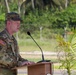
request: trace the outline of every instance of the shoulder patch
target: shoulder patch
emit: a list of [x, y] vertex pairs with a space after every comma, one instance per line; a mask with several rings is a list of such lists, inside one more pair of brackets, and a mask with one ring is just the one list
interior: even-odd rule
[[5, 46], [6, 44], [4, 41], [0, 39], [0, 44], [1, 46]]

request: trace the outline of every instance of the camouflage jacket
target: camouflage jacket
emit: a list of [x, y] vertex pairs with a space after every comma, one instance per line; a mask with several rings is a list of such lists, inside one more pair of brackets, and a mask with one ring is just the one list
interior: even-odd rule
[[4, 41], [3, 42], [3, 43], [4, 44], [0, 43], [0, 66], [4, 66], [12, 68], [16, 66], [20, 66], [18, 65], [23, 61], [28, 61], [22, 58], [21, 57], [18, 50], [18, 47], [16, 39], [15, 40], [14, 36], [10, 36], [6, 29], [4, 30], [0, 33], [0, 40]]

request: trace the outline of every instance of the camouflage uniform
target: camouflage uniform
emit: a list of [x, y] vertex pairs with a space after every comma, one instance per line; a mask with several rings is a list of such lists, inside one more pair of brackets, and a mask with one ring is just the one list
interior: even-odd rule
[[3, 44], [0, 43], [0, 75], [16, 75], [16, 72], [13, 70], [11, 69], [13, 68], [20, 65], [21, 62], [26, 61], [28, 61], [22, 58], [21, 57], [19, 54], [18, 49], [17, 42], [14, 37], [15, 36], [10, 36], [6, 29], [4, 30], [0, 33], [0, 40], [1, 40], [5, 43]]

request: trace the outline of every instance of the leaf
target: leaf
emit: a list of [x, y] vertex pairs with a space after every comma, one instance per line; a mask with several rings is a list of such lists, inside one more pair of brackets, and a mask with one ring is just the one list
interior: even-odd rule
[[0, 20], [3, 20], [4, 22], [5, 18], [5, 13], [4, 13], [0, 15]]

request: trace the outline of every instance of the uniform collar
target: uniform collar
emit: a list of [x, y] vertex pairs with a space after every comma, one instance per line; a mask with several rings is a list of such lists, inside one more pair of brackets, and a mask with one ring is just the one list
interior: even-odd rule
[[13, 35], [12, 37], [7, 30], [8, 29], [3, 30], [6, 32], [7, 36], [11, 39], [13, 39]]

